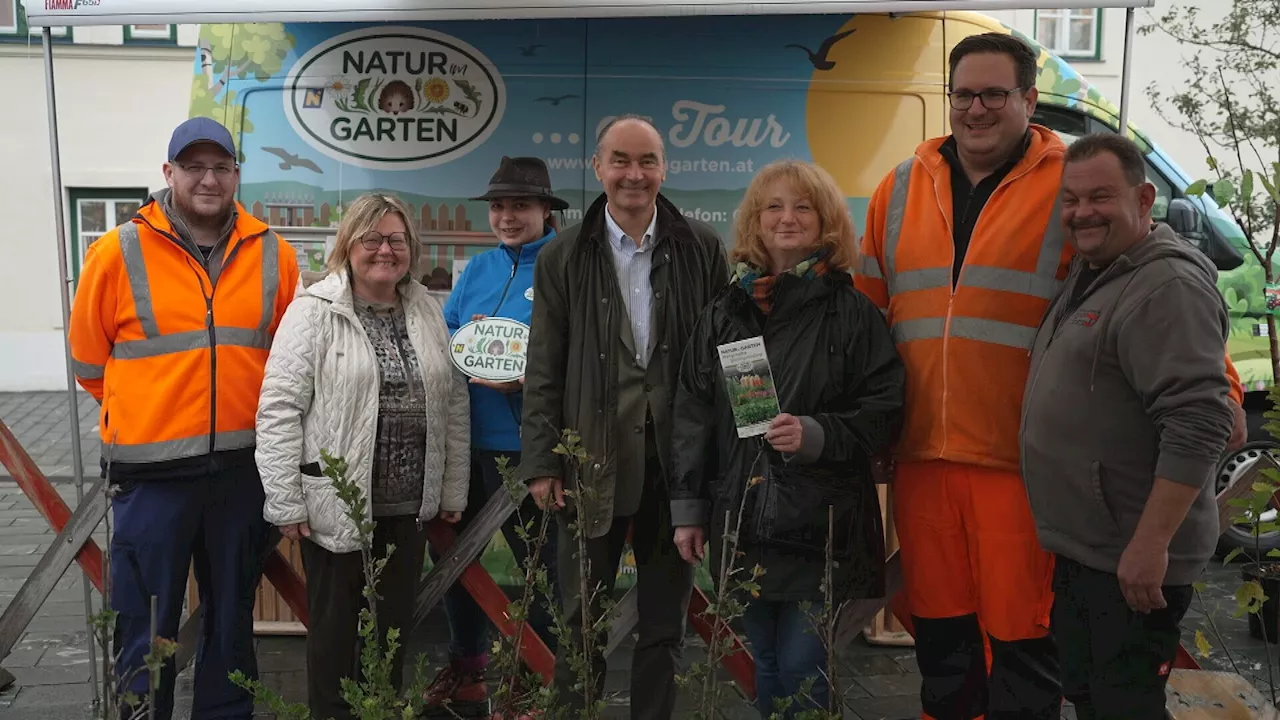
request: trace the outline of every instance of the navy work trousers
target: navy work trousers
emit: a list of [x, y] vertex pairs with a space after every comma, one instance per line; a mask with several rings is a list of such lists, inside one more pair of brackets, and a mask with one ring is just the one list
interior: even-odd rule
[[[112, 608], [118, 612], [117, 631], [119, 660], [117, 678], [130, 680], [125, 688], [145, 699], [149, 679], [142, 660], [150, 650], [150, 598], [157, 597], [157, 636], [177, 639], [189, 569], [193, 561], [204, 618], [195, 660], [192, 720], [249, 719], [253, 714], [253, 697], [231, 683], [228, 674], [237, 669], [253, 680], [258, 677], [253, 641], [253, 609], [269, 527], [262, 517], [264, 493], [256, 467], [248, 465], [166, 480], [117, 480], [120, 489], [111, 501], [114, 518], [110, 568]], [[170, 720], [173, 711], [174, 663], [171, 658], [164, 666], [156, 697], [155, 720]]]

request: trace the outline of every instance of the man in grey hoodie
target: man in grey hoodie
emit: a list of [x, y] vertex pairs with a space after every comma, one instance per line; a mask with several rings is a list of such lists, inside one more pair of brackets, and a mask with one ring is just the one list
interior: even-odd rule
[[1056, 556], [1051, 627], [1058, 646], [1063, 694], [1076, 705], [1078, 718], [1164, 719], [1164, 688], [1180, 640], [1179, 624], [1191, 600], [1191, 586], [1212, 556], [1219, 533], [1212, 474], [1233, 429], [1223, 351], [1229, 321], [1210, 261], [1167, 226], [1150, 221], [1156, 190], [1146, 180], [1142, 154], [1133, 142], [1116, 134], [1084, 136], [1067, 150], [1062, 181], [1062, 223], [1078, 253], [1062, 291], [1045, 316], [1034, 344], [1022, 420], [1022, 469], [1041, 545]]

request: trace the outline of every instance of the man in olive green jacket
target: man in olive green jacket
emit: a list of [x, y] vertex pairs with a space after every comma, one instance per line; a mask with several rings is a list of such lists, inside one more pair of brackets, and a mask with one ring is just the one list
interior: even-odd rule
[[[670, 412], [680, 360], [700, 311], [729, 280], [724, 247], [712, 227], [686, 217], [658, 191], [665, 177], [665, 153], [660, 133], [644, 118], [623, 115], [602, 129], [592, 164], [606, 192], [587, 210], [582, 223], [564, 231], [544, 248], [535, 265], [530, 343], [525, 377], [520, 476], [540, 506], [565, 509], [568, 489], [572, 507], [559, 515], [559, 575], [565, 614], [576, 639], [562, 644], [555, 671], [561, 703], [579, 708], [583, 695], [570, 690], [576, 679], [564, 656], [568, 647], [581, 647], [580, 577], [572, 515], [587, 538], [588, 587], [604, 586], [602, 596], [611, 593], [628, 529], [634, 526], [632, 545], [636, 557], [639, 622], [631, 676], [631, 717], [670, 719], [676, 700], [675, 671], [680, 658], [693, 568], [682, 561], [674, 545], [666, 481], [669, 470]], [[578, 468], [554, 452], [564, 428], [579, 432], [587, 458]], [[597, 653], [592, 662], [594, 699], [601, 698], [605, 660]]]

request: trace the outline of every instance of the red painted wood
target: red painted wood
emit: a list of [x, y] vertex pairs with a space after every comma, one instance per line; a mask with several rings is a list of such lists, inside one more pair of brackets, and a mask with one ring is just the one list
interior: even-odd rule
[[[517, 629], [507, 613], [510, 600], [484, 568], [478, 558], [468, 565], [458, 580], [504, 635], [511, 638]], [[544, 685], [550, 685], [553, 679], [555, 658], [541, 638], [527, 625], [521, 640], [520, 655], [529, 668], [543, 677]], [[458, 535], [451, 525], [440, 520], [435, 520], [425, 525], [429, 543], [441, 553], [447, 551]]]
[[276, 547], [266, 558], [263, 570], [264, 576], [269, 580], [279, 596], [284, 600], [298, 620], [305, 626], [309, 626], [309, 613], [305, 583], [299, 574]]
[[[4, 423], [0, 420], [0, 461], [7, 469], [23, 492], [56, 532], [61, 532], [71, 517], [72, 512], [55, 489]], [[101, 594], [103, 588], [103, 552], [91, 538], [80, 550], [75, 558], [87, 576]]]
[[[721, 659], [721, 663], [729, 672], [738, 686], [748, 698], [754, 702], [756, 695], [754, 659], [741, 640], [731, 629], [726, 627], [721, 629], [721, 637], [732, 637], [731, 651]], [[703, 615], [709, 606], [709, 600], [699, 587], [694, 586], [688, 610], [688, 620], [709, 647], [712, 641], [713, 619]]]

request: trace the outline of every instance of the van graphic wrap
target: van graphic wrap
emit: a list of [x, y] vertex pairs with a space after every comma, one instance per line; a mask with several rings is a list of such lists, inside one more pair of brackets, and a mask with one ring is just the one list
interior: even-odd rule
[[296, 61], [285, 81], [284, 112], [299, 138], [315, 149], [342, 162], [374, 170], [413, 170], [451, 162], [485, 141], [501, 121], [506, 95], [500, 75], [484, 55], [457, 38], [416, 27], [376, 27], [345, 33], [317, 45]]
[[[497, 244], [489, 229], [486, 204], [467, 199], [483, 192], [502, 156], [535, 155], [547, 162], [556, 194], [570, 203], [562, 221], [573, 225], [602, 190], [590, 165], [598, 130], [610, 117], [630, 112], [651, 118], [664, 138], [667, 164], [663, 192], [687, 215], [712, 224], [730, 246], [734, 216], [743, 191], [761, 166], [784, 157], [815, 161], [838, 179], [859, 232], [873, 187], [924, 139], [948, 133], [946, 54], [966, 35], [1013, 30], [978, 13], [952, 12], [946, 14], [749, 16], [470, 21], [385, 25], [360, 23], [203, 25], [190, 113], [217, 118], [230, 126], [243, 155], [241, 203], [272, 226], [314, 228], [281, 233], [302, 250], [304, 265], [320, 270], [329, 233], [353, 198], [372, 190], [395, 192], [409, 205], [423, 241], [422, 279], [430, 288], [447, 292], [464, 260]], [[1247, 388], [1258, 389], [1271, 381], [1266, 338], [1257, 334], [1268, 310], [1258, 261], [1246, 250], [1242, 267], [1218, 274], [1233, 322], [1229, 348]], [[1039, 56], [1039, 120], [1071, 140], [1078, 130], [1044, 121], [1051, 114], [1080, 125], [1080, 133], [1117, 125], [1119, 109], [1071, 66], [1026, 37]], [[1192, 180], [1151, 138], [1132, 126], [1129, 133], [1147, 152], [1149, 176], [1161, 176], [1156, 217]], [[1212, 224], [1241, 247], [1241, 231], [1207, 198], [1192, 198]]]

